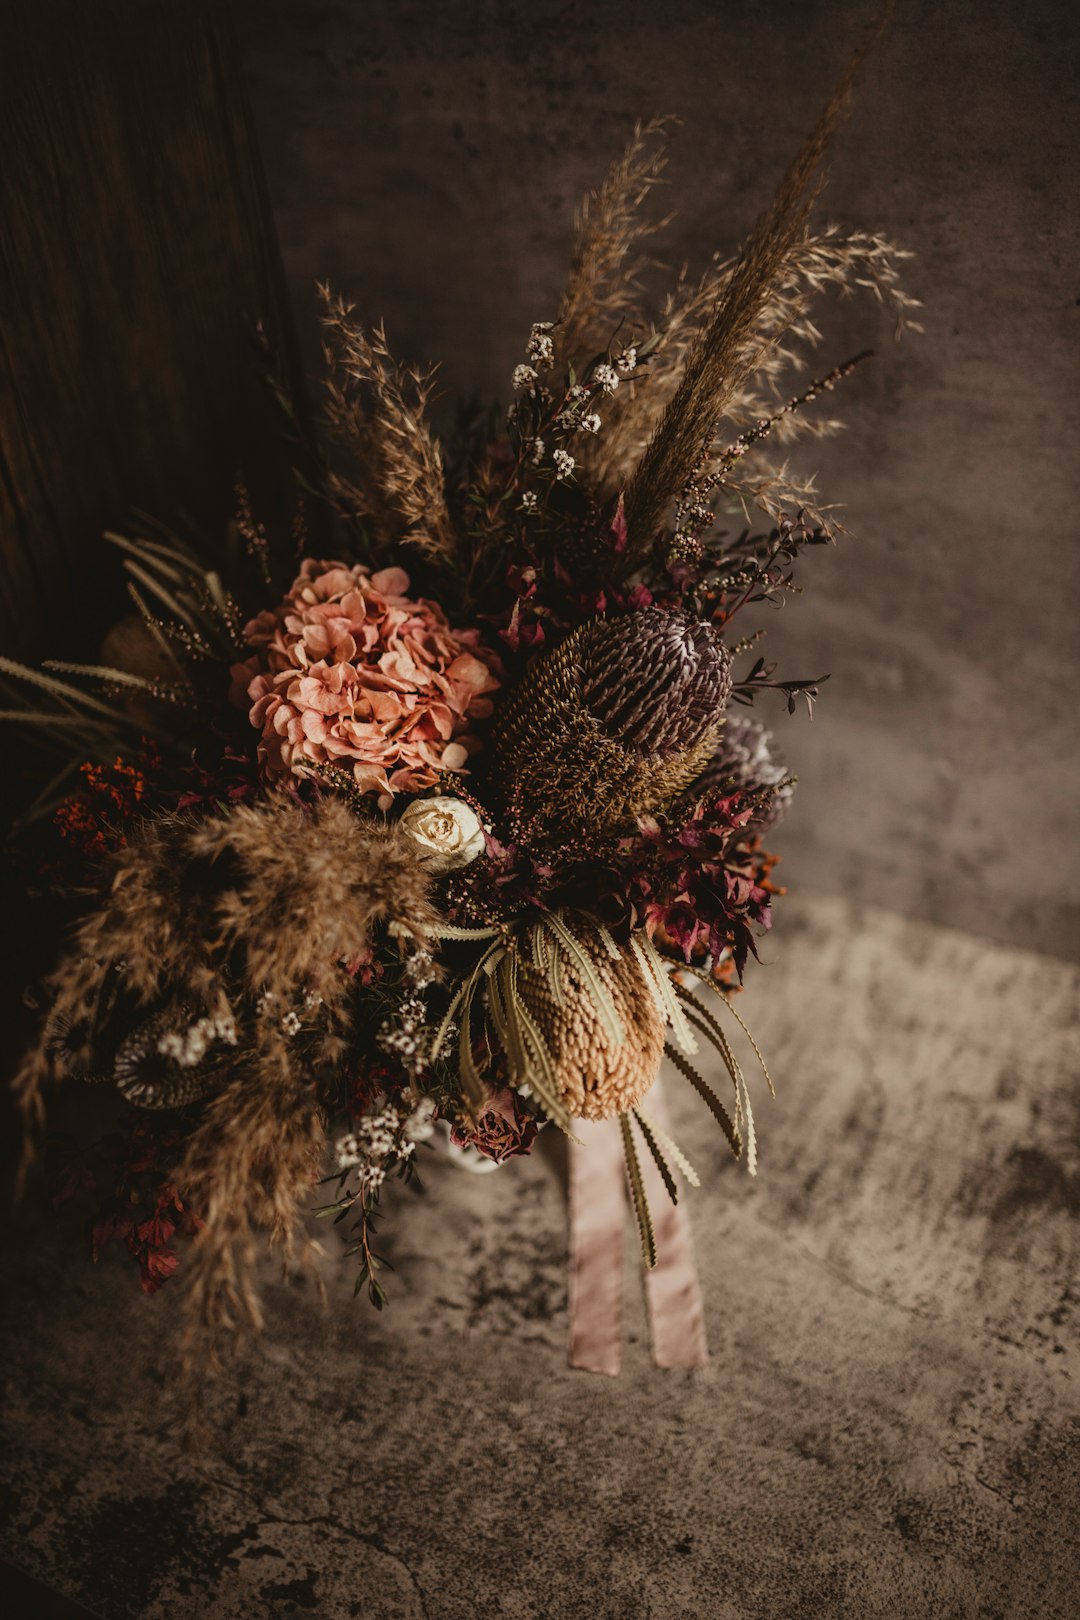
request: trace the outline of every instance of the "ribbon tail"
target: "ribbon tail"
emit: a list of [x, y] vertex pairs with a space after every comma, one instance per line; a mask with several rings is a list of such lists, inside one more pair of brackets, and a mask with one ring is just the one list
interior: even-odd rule
[[573, 1127], [582, 1144], [569, 1143], [570, 1283], [570, 1338], [568, 1356], [571, 1367], [616, 1376], [620, 1372], [623, 1322], [623, 1293], [626, 1205], [626, 1186], [621, 1132], [617, 1119], [590, 1122], [576, 1119]]
[[[690, 1223], [682, 1204], [672, 1204], [652, 1155], [647, 1150], [641, 1154], [642, 1171], [654, 1226], [657, 1256], [656, 1268], [645, 1272], [646, 1297], [650, 1320], [654, 1364], [665, 1369], [699, 1369], [709, 1364], [703, 1305], [696, 1267]], [[667, 1121], [659, 1081], [648, 1094], [648, 1109], [658, 1124], [666, 1129]]]

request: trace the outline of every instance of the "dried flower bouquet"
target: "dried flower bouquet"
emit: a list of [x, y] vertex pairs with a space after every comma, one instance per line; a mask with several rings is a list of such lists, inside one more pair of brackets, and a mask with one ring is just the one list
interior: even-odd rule
[[[809, 304], [824, 287], [867, 288], [902, 327], [914, 304], [898, 286], [899, 251], [877, 237], [810, 228], [809, 215], [826, 144], [851, 92], [847, 74], [740, 255], [676, 286], [652, 314], [641, 291], [647, 202], [663, 171], [662, 122], [640, 127], [603, 185], [587, 199], [568, 287], [552, 319], [533, 324], [505, 419], [465, 421], [455, 443], [441, 446], [425, 417], [432, 377], [400, 367], [384, 339], [323, 288], [329, 370], [325, 441], [286, 538], [266, 531], [240, 494], [231, 577], [149, 522], [120, 546], [138, 619], [109, 667], [0, 665], [13, 695], [8, 719], [68, 749], [59, 779], [35, 807], [54, 828], [45, 876], [79, 906], [70, 946], [48, 983], [40, 1033], [16, 1081], [34, 1135], [48, 1084], [61, 1077], [108, 1085], [123, 1098], [123, 1128], [106, 1180], [116, 1191], [93, 1236], [125, 1242], [153, 1290], [177, 1267], [176, 1236], [188, 1235], [188, 1366], [206, 1370], [233, 1329], [260, 1322], [252, 1266], [260, 1234], [289, 1249], [317, 1184], [324, 1210], [349, 1227], [359, 1289], [384, 1302], [372, 1227], [388, 1177], [408, 1178], [435, 1122], [496, 1163], [529, 1151], [543, 1126], [619, 1117], [646, 1261], [656, 1256], [639, 1155], [654, 1161], [673, 1201], [689, 1163], [648, 1111], [647, 1096], [665, 1055], [703, 1098], [733, 1153], [755, 1163], [751, 1096], [730, 1035], [742, 1023], [732, 999], [777, 892], [763, 839], [791, 801], [792, 781], [767, 729], [734, 709], [769, 689], [811, 705], [817, 681], [777, 679], [737, 616], [784, 597], [804, 548], [830, 541], [838, 528], [829, 507], [767, 448], [836, 426], [804, 410], [857, 362], [789, 387], [816, 338]], [[698, 1060], [716, 1055], [726, 1098]]]

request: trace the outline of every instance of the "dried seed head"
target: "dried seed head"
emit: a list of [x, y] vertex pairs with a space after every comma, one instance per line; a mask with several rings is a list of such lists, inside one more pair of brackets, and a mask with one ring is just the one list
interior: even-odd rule
[[712, 755], [730, 686], [729, 657], [714, 630], [683, 615], [652, 608], [619, 619], [590, 621], [538, 661], [505, 708], [496, 736], [496, 767], [514, 837], [520, 842], [581, 853], [602, 847], [639, 814], [665, 808], [694, 780]]
[[138, 1025], [120, 1044], [114, 1062], [114, 1079], [125, 1099], [136, 1106], [149, 1109], [176, 1109], [199, 1099], [220, 1086], [230, 1077], [223, 1063], [220, 1048], [214, 1049], [217, 1033], [212, 1019], [192, 1020], [185, 1011], [173, 1008], [158, 1012]]
[[[753, 793], [783, 784], [790, 774], [779, 756], [771, 733], [757, 720], [750, 717], [729, 717], [722, 730], [716, 751], [703, 772], [687, 791], [686, 799], [695, 799], [704, 794], [724, 794], [738, 791]], [[783, 818], [794, 796], [794, 783], [787, 780], [785, 785], [765, 799], [752, 817], [751, 826], [763, 830], [773, 827]]]

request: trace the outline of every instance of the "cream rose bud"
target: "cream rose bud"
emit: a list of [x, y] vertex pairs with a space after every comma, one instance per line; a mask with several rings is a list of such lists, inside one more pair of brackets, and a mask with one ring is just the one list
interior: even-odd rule
[[484, 833], [478, 817], [468, 804], [458, 798], [443, 796], [412, 801], [400, 819], [399, 828], [414, 840], [430, 869], [437, 872], [448, 871], [468, 864], [484, 851], [485, 845]]

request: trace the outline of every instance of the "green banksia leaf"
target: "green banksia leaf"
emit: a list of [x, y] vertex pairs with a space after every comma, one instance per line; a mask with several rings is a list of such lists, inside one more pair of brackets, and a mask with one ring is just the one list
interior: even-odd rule
[[627, 1113], [619, 1116], [628, 1175], [641, 1240], [643, 1260], [648, 1270], [656, 1267], [657, 1258], [654, 1229], [644, 1184]]

